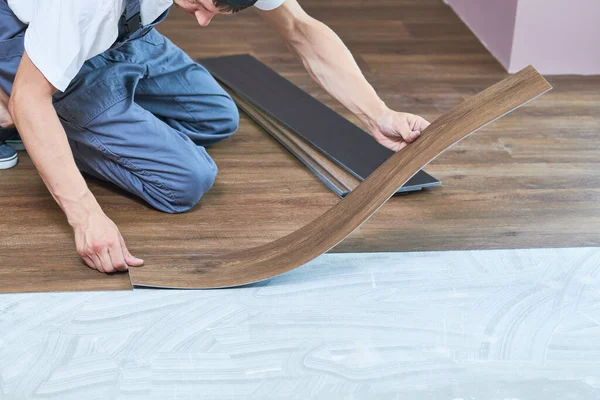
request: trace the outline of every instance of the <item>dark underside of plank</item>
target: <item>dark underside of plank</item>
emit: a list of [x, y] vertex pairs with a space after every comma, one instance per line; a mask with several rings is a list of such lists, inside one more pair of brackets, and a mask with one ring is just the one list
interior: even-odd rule
[[207, 68], [214, 76], [251, 104], [299, 135], [332, 160], [359, 178], [364, 179], [394, 154], [392, 151], [378, 144], [364, 131], [250, 55], [238, 55], [199, 60], [201, 64]]
[[[297, 158], [328, 187], [339, 196], [343, 197], [356, 188], [362, 181], [331, 160], [308, 142], [275, 119], [270, 118], [264, 113], [226, 87], [226, 89], [241, 110], [251, 118]], [[425, 187], [438, 186], [442, 183], [424, 171], [419, 171], [395, 193], [400, 194], [420, 190]]]
[[221, 255], [146, 257], [146, 266], [130, 270], [133, 285], [144, 286], [184, 288], [213, 288], [238, 286], [274, 277], [299, 266], [326, 252], [342, 240], [363, 223], [385, 203], [401, 185], [445, 150], [479, 129], [551, 89], [547, 81], [531, 66], [507, 78], [460, 104], [433, 122], [417, 141], [391, 157], [352, 192], [331, 209], [302, 228], [273, 242], [250, 249]]
[[[276, 123], [269, 119], [229, 89], [228, 92], [241, 110], [266, 131], [301, 162], [329, 188], [340, 197], [344, 197], [361, 182], [359, 180], [345, 171], [340, 175], [341, 168], [332, 162], [305, 142], [302, 141], [296, 136], [276, 125]], [[349, 177], [352, 184], [352, 188], [347, 184], [342, 180]], [[342, 175], [342, 179], [336, 176]]]

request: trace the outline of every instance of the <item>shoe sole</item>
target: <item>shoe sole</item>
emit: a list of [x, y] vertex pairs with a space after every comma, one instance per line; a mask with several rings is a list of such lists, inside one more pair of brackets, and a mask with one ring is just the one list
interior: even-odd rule
[[20, 140], [6, 140], [6, 144], [10, 145], [14, 150], [19, 151], [24, 151], [25, 149], [23, 142]]
[[12, 157], [7, 159], [0, 159], [0, 170], [7, 169], [14, 167], [18, 162], [18, 157], [16, 154]]

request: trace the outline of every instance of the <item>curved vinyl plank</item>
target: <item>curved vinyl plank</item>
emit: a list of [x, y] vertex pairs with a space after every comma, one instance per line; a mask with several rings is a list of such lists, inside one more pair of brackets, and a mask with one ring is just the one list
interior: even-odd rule
[[460, 104], [436, 120], [424, 131], [419, 139], [391, 157], [346, 197], [324, 214], [298, 230], [273, 242], [250, 249], [232, 252], [224, 255], [156, 256], [146, 258], [146, 265], [140, 268], [130, 268], [132, 283], [136, 286], [201, 289], [239, 286], [271, 278], [296, 268], [326, 252], [354, 231], [372, 215], [407, 181], [416, 173], [448, 148], [487, 124], [521, 106], [552, 88], [547, 81], [532, 67], [528, 67], [518, 73], [507, 78]]

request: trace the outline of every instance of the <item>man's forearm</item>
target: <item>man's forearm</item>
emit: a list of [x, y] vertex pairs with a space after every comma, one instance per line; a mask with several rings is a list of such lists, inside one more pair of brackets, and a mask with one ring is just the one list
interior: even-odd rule
[[30, 156], [44, 182], [52, 195], [66, 214], [70, 224], [74, 225], [83, 220], [90, 211], [97, 210], [99, 206], [77, 168], [64, 130], [53, 107], [51, 97], [22, 92], [24, 93], [14, 93], [10, 102], [10, 109], [12, 117]]
[[392, 110], [388, 108], [365, 78], [351, 54], [338, 36], [327, 26], [311, 17], [302, 9], [297, 0], [286, 0], [283, 5], [273, 10], [259, 12], [262, 18], [274, 28], [286, 41], [290, 49], [299, 55], [308, 71], [319, 84], [357, 116], [364, 123], [375, 140], [380, 144], [394, 151], [399, 151], [419, 137], [421, 133], [429, 124], [425, 119], [417, 115]]
[[326, 25], [310, 17], [307, 21], [297, 24], [294, 30], [294, 34], [289, 36], [288, 44], [291, 50], [298, 54], [309, 73], [320, 85], [358, 117], [369, 127], [388, 108], [365, 78], [350, 52], [338, 36]]

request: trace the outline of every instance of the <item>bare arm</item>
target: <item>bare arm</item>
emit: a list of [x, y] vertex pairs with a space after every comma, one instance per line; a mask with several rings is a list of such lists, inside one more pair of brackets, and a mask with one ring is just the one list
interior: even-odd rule
[[104, 213], [77, 168], [65, 132], [52, 105], [52, 95], [56, 90], [36, 67], [25, 53], [20, 64], [13, 87], [13, 91], [8, 103], [10, 113], [31, 158], [45, 184], [54, 198], [65, 213], [70, 224], [74, 230], [78, 252], [89, 266], [104, 272], [112, 272], [116, 269], [125, 270], [128, 265], [141, 265], [141, 261], [130, 255], [116, 226]]
[[273, 11], [258, 11], [262, 18], [266, 21], [283, 37], [291, 51], [297, 54], [312, 77], [326, 90], [360, 119], [366, 126], [377, 141], [396, 152], [418, 137], [420, 133], [429, 123], [422, 118], [412, 114], [394, 112], [388, 108], [365, 78], [348, 49], [341, 40], [329, 27], [309, 16], [300, 6], [296, 0], [287, 0], [283, 5]]

